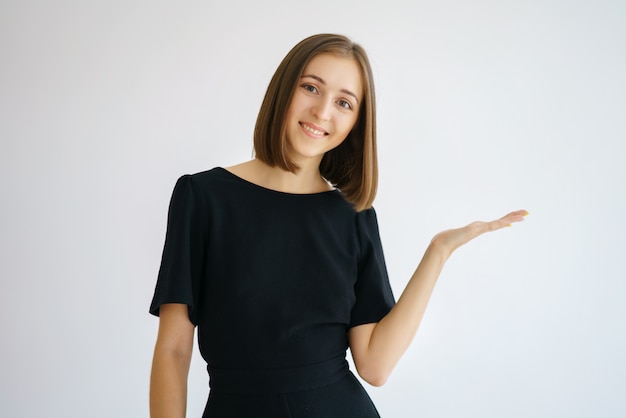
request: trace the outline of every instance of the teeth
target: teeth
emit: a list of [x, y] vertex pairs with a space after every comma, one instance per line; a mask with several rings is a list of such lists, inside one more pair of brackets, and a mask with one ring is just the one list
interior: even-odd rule
[[324, 134], [324, 131], [317, 130], [313, 128], [310, 127], [310, 126], [302, 124], [303, 128], [310, 132], [314, 133], [316, 135], [320, 136]]

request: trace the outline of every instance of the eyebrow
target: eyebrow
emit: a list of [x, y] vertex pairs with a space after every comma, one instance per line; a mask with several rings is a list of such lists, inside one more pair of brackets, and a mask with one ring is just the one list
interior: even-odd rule
[[[312, 74], [306, 74], [301, 76], [301, 78], [305, 78], [307, 77], [315, 79], [323, 85], [326, 85], [325, 81], [320, 77], [316, 75]], [[345, 89], [341, 89], [340, 91], [351, 96], [356, 100], [356, 101], [358, 105], [359, 101], [355, 93], [354, 93], [349, 90]]]

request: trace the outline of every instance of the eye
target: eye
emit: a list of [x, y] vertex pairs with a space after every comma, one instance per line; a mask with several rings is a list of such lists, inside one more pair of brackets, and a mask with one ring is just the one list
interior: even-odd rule
[[342, 108], [350, 110], [352, 109], [352, 107], [351, 103], [345, 100], [340, 100], [336, 103], [339, 104]]
[[313, 93], [317, 93], [318, 92], [316, 87], [312, 85], [308, 84], [303, 84], [301, 87], [309, 92]]

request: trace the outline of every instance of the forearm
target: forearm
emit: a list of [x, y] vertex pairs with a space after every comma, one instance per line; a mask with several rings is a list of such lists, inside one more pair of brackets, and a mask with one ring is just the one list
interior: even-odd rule
[[436, 235], [427, 249], [421, 261], [396, 305], [380, 322], [358, 326], [349, 331], [350, 345], [357, 370], [365, 380], [374, 385], [383, 384], [411, 342], [418, 328], [437, 280], [446, 261], [456, 249], [482, 234], [500, 229], [513, 223], [522, 221], [528, 213], [526, 210], [519, 210], [510, 213], [497, 220], [487, 222], [477, 221], [460, 228], [446, 230]]
[[151, 418], [184, 418], [186, 413], [187, 389], [187, 382], [190, 360], [188, 356], [161, 349], [157, 346], [154, 354], [150, 384], [150, 414]]
[[363, 348], [358, 357], [362, 360], [359, 372], [362, 376], [370, 376], [366, 380], [375, 385], [383, 384], [412, 341], [420, 324], [437, 280], [449, 255], [448, 251], [434, 240], [425, 252], [423, 257], [393, 309], [379, 322], [373, 326], [367, 347]]

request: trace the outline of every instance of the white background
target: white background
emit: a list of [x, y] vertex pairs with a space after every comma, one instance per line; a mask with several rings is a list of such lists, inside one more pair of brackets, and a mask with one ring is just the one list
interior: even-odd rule
[[[481, 238], [458, 251], [445, 268], [418, 335], [385, 387], [367, 389], [384, 417], [617, 417], [626, 415], [626, 260], [626, 197], [626, 3], [619, 1], [463, 1], [189, 1], [133, 0], [93, 1], [3, 0], [0, 4], [0, 332], [0, 414], [4, 417], [148, 417], [148, 377], [158, 321], [148, 313], [163, 244], [168, 201], [177, 176], [250, 159], [252, 130], [264, 90], [279, 61], [302, 37], [321, 32], [344, 33], [367, 48], [375, 71], [379, 114], [380, 192], [375, 203], [394, 291], [398, 297], [431, 237], [439, 230], [525, 208], [531, 212], [526, 222]], [[189, 417], [200, 417], [207, 395], [207, 374], [196, 350], [190, 376]]]

